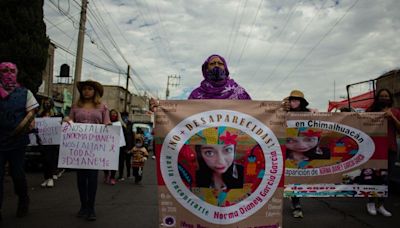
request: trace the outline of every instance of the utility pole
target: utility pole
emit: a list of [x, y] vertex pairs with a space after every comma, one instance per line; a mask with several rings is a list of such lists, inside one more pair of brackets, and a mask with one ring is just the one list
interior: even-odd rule
[[167, 101], [170, 93], [169, 88], [169, 86], [176, 87], [179, 85], [180, 81], [180, 78], [182, 77], [175, 75], [169, 75], [167, 81], [166, 95], [166, 99]]
[[128, 90], [130, 75], [130, 66], [129, 64], [127, 70], [126, 85], [125, 97], [124, 112], [127, 112], [127, 103], [128, 105], [127, 100], [129, 91]]
[[75, 103], [78, 99], [78, 93], [77, 84], [81, 79], [82, 64], [83, 56], [83, 52], [84, 38], [85, 30], [86, 16], [88, 0], [82, 0], [81, 9], [78, 38], [77, 51], [75, 66], [75, 71], [73, 87], [73, 103]]

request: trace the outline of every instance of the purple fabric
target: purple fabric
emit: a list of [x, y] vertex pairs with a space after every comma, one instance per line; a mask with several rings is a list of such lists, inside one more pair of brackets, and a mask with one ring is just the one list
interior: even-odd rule
[[[228, 99], [247, 100], [251, 100], [250, 95], [246, 92], [244, 88], [238, 85], [234, 80], [229, 77], [229, 71], [225, 59], [218, 55], [214, 54], [209, 57], [205, 61], [202, 66], [202, 72], [204, 80], [202, 81], [200, 86], [194, 90], [193, 90], [188, 99]], [[225, 68], [226, 78], [220, 81], [216, 81], [210, 80], [207, 76], [207, 70], [209, 61], [216, 56], [220, 58], [224, 64]]]

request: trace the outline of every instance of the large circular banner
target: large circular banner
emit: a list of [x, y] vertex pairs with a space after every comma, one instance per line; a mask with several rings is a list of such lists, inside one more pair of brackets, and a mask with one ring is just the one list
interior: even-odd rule
[[186, 118], [174, 127], [165, 137], [160, 155], [160, 170], [166, 186], [175, 199], [186, 209], [200, 218], [210, 223], [219, 224], [233, 224], [249, 217], [263, 207], [271, 198], [278, 187], [283, 174], [283, 161], [281, 148], [277, 138], [267, 126], [252, 116], [234, 110], [213, 110], [196, 114]]

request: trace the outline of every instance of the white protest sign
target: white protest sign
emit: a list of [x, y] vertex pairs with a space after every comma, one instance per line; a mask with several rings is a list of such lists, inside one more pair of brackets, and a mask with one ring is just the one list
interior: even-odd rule
[[120, 141], [119, 146], [122, 147], [126, 145], [126, 144], [123, 131], [121, 122], [117, 121], [118, 122], [113, 122], [112, 125], [114, 126], [118, 126], [120, 130]]
[[59, 159], [57, 167], [64, 168], [92, 169], [107, 170], [117, 170], [118, 168], [119, 149], [120, 141], [120, 127], [116, 126], [99, 124], [63, 123], [62, 127]]
[[[39, 135], [41, 141], [41, 145], [59, 145], [60, 143], [61, 131], [61, 117], [44, 117], [42, 118], [35, 118], [35, 128], [37, 128], [38, 132], [38, 137]], [[29, 134], [30, 141], [30, 145], [34, 145], [32, 146], [38, 145], [38, 142], [36, 138], [35, 134], [31, 133], [32, 134]]]

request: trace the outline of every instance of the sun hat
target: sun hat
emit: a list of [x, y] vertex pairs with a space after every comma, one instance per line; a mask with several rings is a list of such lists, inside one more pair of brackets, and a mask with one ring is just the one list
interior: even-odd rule
[[102, 97], [104, 92], [104, 88], [103, 87], [99, 82], [91, 80], [87, 80], [85, 81], [81, 81], [77, 83], [77, 87], [79, 92], [82, 93], [82, 90], [84, 86], [88, 86], [92, 87], [99, 93], [100, 97]]

